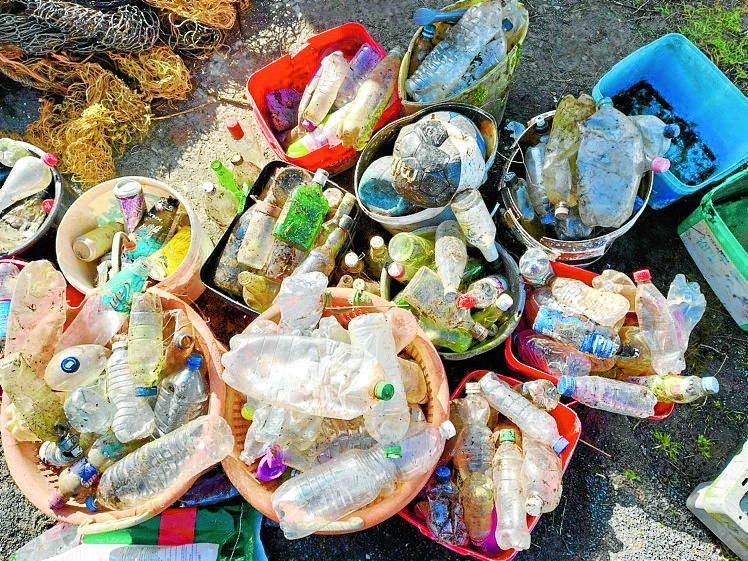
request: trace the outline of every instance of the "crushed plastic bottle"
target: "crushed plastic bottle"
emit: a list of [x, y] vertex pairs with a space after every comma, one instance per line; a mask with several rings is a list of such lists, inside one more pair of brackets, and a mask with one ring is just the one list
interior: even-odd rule
[[330, 461], [312, 468], [283, 483], [271, 496], [272, 506], [278, 517], [286, 539], [298, 539], [324, 529], [330, 523], [340, 519], [373, 501], [380, 494], [381, 490], [397, 481], [408, 481], [425, 473], [432, 468], [442, 453], [446, 439], [454, 435], [453, 428], [447, 421], [440, 428], [427, 423], [416, 423], [398, 448], [385, 448], [381, 444], [368, 450], [350, 450]]
[[688, 282], [683, 274], [676, 275], [669, 288], [667, 298], [667, 305], [671, 312], [677, 328], [679, 345], [682, 353], [686, 352], [691, 331], [702, 317], [706, 308], [706, 300], [697, 282]]
[[546, 411], [550, 411], [556, 408], [560, 399], [560, 395], [555, 385], [550, 380], [538, 379], [524, 382], [512, 388], [538, 407]]
[[624, 273], [610, 269], [607, 269], [592, 279], [592, 286], [596, 289], [608, 292], [612, 292], [624, 296], [629, 302], [629, 311], [635, 311], [635, 304], [636, 286], [632, 280]]
[[649, 388], [661, 403], [688, 403], [705, 396], [717, 394], [719, 390], [719, 384], [717, 378], [710, 376], [701, 377], [695, 376], [654, 375], [650, 376], [639, 376], [627, 377], [628, 381]]
[[281, 332], [287, 332], [291, 334], [306, 335], [310, 334], [317, 326], [324, 310], [324, 302], [323, 295], [327, 286], [328, 280], [326, 276], [318, 271], [296, 276], [287, 277], [283, 281], [277, 298], [280, 311], [281, 320], [279, 326]]
[[496, 409], [519, 427], [523, 434], [536, 439], [552, 447], [555, 452], [559, 455], [569, 444], [568, 440], [559, 434], [556, 420], [550, 415], [516, 392], [505, 382], [499, 379], [495, 373], [489, 372], [479, 382], [484, 396], [492, 407]]
[[165, 436], [143, 445], [136, 452], [129, 454], [104, 471], [97, 489], [96, 502], [114, 510], [123, 510], [142, 505], [165, 491], [177, 480], [186, 480], [221, 460], [233, 450], [234, 440], [230, 428], [224, 419], [215, 415], [204, 415], [186, 424]]
[[463, 511], [457, 486], [451, 480], [451, 470], [446, 466], [438, 466], [435, 471], [433, 480], [426, 492], [429, 508], [429, 513], [427, 524], [432, 537], [438, 542], [454, 545], [467, 545], [469, 538], [463, 519]]
[[3, 183], [0, 192], [0, 214], [15, 203], [27, 197], [33, 196], [47, 188], [52, 180], [52, 168], [57, 165], [58, 160], [52, 153], [46, 153], [40, 158], [33, 156], [23, 156], [15, 162], [8, 176]]
[[548, 446], [531, 438], [524, 437], [522, 447], [524, 456], [521, 473], [523, 494], [525, 498], [525, 511], [532, 516], [538, 516], [542, 513], [552, 512], [558, 505], [562, 494], [562, 469], [561, 458]]
[[112, 429], [118, 440], [123, 443], [144, 438], [151, 435], [155, 427], [154, 414], [145, 397], [137, 394], [134, 377], [130, 371], [128, 359], [128, 347], [126, 342], [118, 342], [112, 344], [112, 354], [108, 360], [106, 370], [107, 392], [110, 402], [114, 406], [115, 411], [112, 423]]
[[27, 542], [24, 546], [14, 552], [10, 558], [15, 561], [41, 561], [52, 558], [67, 551], [77, 546], [80, 538], [77, 534], [78, 527], [64, 522], [59, 522], [40, 535]]
[[436, 231], [436, 240], [434, 254], [437, 271], [444, 287], [444, 298], [449, 301], [457, 298], [461, 278], [468, 260], [465, 238], [457, 221], [447, 220], [440, 223]]
[[597, 376], [587, 376], [577, 377], [561, 376], [557, 385], [559, 393], [565, 396], [569, 396], [590, 407], [610, 412], [642, 418], [653, 416], [657, 398], [648, 388], [635, 384]]
[[462, 399], [460, 404], [465, 425], [458, 434], [453, 453], [453, 464], [463, 480], [467, 478], [469, 474], [477, 472], [486, 474], [490, 473], [492, 459], [495, 451], [491, 438], [491, 430], [487, 425], [490, 415], [490, 407], [488, 402], [481, 394], [480, 384], [471, 382], [466, 385], [466, 397]]
[[163, 310], [160, 296], [150, 292], [133, 294], [128, 331], [128, 359], [131, 373], [137, 385], [143, 387], [155, 387], [163, 362]]
[[493, 491], [493, 482], [490, 476], [483, 473], [476, 472], [469, 474], [462, 484], [461, 491], [464, 523], [471, 541], [477, 546], [481, 546], [490, 535], [492, 528], [492, 512], [494, 508]]
[[498, 260], [499, 256], [495, 241], [496, 233], [496, 226], [480, 193], [475, 188], [457, 192], [451, 203], [451, 208], [468, 242], [480, 250], [485, 260], [490, 263]]
[[494, 498], [497, 516], [497, 524], [495, 533], [496, 541], [501, 549], [515, 549], [519, 551], [529, 548], [530, 544], [530, 533], [528, 528], [522, 491], [521, 471], [523, 462], [522, 452], [515, 442], [517, 438], [516, 431], [511, 429], [500, 429], [499, 441], [493, 461]]
[[114, 409], [106, 398], [101, 395], [97, 390], [91, 387], [79, 386], [67, 394], [64, 404], [64, 411], [71, 426], [77, 431], [98, 434], [103, 434], [111, 425]]

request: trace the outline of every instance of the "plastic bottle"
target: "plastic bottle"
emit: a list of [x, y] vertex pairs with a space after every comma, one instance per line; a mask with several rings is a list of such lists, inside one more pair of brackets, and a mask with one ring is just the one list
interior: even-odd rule
[[507, 53], [511, 50], [518, 41], [522, 30], [526, 25], [528, 18], [528, 12], [524, 5], [520, 2], [514, 0], [505, 5], [502, 11], [503, 20], [502, 21], [502, 28], [506, 34], [507, 42]]
[[414, 73], [406, 82], [406, 90], [412, 99], [420, 102], [437, 101], [447, 96], [453, 89], [472, 61], [485, 45], [501, 28], [500, 6], [493, 3], [482, 3], [475, 6], [470, 7], [455, 26], [451, 28], [444, 40], [437, 44]]
[[495, 245], [496, 227], [481, 195], [477, 190], [471, 189], [457, 193], [451, 203], [451, 207], [459, 224], [468, 242], [480, 250], [485, 260], [490, 263], [495, 261], [500, 257]]
[[184, 310], [178, 308], [164, 311], [162, 340], [164, 344], [164, 360], [162, 371], [167, 372], [172, 370], [177, 366], [183, 364], [191, 353], [195, 343], [195, 330], [188, 316]]
[[632, 280], [624, 273], [610, 269], [607, 269], [592, 279], [592, 286], [596, 289], [607, 292], [612, 292], [624, 296], [629, 302], [629, 311], [635, 311], [635, 304], [636, 286]]
[[465, 237], [456, 220], [447, 220], [440, 223], [436, 231], [436, 238], [434, 254], [437, 271], [444, 287], [444, 298], [449, 301], [456, 299], [462, 275], [467, 264], [467, 251]]
[[198, 353], [194, 353], [186, 360], [186, 367], [179, 371], [166, 377], [160, 382], [157, 401], [154, 410], [156, 426], [156, 434], [160, 436], [169, 433], [204, 413], [208, 398], [207, 388], [203, 375], [200, 370], [203, 364], [203, 357]]
[[318, 126], [329, 112], [335, 102], [340, 88], [345, 80], [351, 73], [351, 69], [341, 51], [334, 51], [323, 58], [318, 72], [308, 86], [314, 88], [306, 107], [299, 114], [299, 123], [309, 130]]
[[97, 502], [115, 510], [123, 510], [142, 505], [167, 490], [177, 479], [186, 480], [221, 460], [234, 449], [234, 441], [230, 428], [224, 419], [215, 415], [204, 415], [186, 424], [165, 436], [144, 445], [135, 452], [126, 456], [104, 472], [97, 488]]
[[400, 267], [389, 265], [388, 270], [389, 274], [401, 282], [411, 280], [422, 266], [432, 263], [434, 259], [435, 245], [432, 241], [412, 233], [408, 232], [401, 232], [392, 237], [388, 245], [388, 252], [392, 262], [399, 264]]
[[622, 322], [631, 305], [625, 296], [612, 292], [602, 291], [591, 287], [579, 280], [562, 277], [555, 277], [550, 284], [553, 296], [558, 302], [571, 308], [584, 315], [600, 325], [611, 327], [618, 325]]
[[9, 305], [5, 346], [5, 354], [21, 352], [36, 377], [42, 378], [47, 365], [54, 353], [55, 346], [60, 339], [66, 318], [66, 281], [60, 272], [46, 259], [29, 262], [17, 275], [12, 299]]
[[457, 301], [457, 306], [463, 309], [469, 309], [473, 308], [484, 309], [494, 303], [500, 294], [508, 290], [509, 286], [507, 280], [503, 277], [499, 275], [490, 275], [470, 284], [466, 292], [460, 295]]
[[568, 207], [566, 214], [563, 217], [558, 219], [554, 224], [554, 230], [558, 239], [565, 240], [580, 240], [585, 239], [591, 236], [593, 231], [593, 227], [586, 225], [581, 219], [578, 206]]
[[508, 294], [504, 293], [499, 295], [495, 302], [484, 309], [472, 314], [473, 321], [479, 323], [491, 331], [493, 325], [498, 323], [502, 323], [508, 319], [510, 315], [510, 310], [514, 304], [514, 299]]
[[552, 512], [559, 504], [562, 492], [562, 469], [561, 458], [546, 445], [531, 438], [525, 437], [522, 444], [524, 457], [521, 470], [522, 488], [525, 499], [525, 511], [532, 516], [538, 516], [542, 513]]
[[115, 410], [106, 399], [92, 387], [79, 386], [67, 394], [64, 404], [65, 414], [72, 427], [80, 432], [103, 434], [110, 425]]
[[570, 345], [536, 333], [532, 330], [525, 330], [518, 335], [516, 341], [519, 357], [525, 364], [535, 367], [544, 372], [558, 376], [564, 375], [575, 376], [587, 376], [591, 369], [590, 359], [586, 355]]
[[324, 169], [318, 169], [311, 183], [297, 186], [287, 199], [273, 230], [273, 235], [280, 240], [304, 251], [309, 250], [317, 235], [328, 209], [328, 202], [322, 194], [322, 189], [327, 180], [328, 174]]
[[33, 156], [24, 156], [16, 161], [0, 190], [0, 212], [4, 211], [13, 204], [25, 198], [36, 194], [44, 190], [52, 180], [52, 168], [57, 165], [58, 160], [52, 153], [46, 153], [40, 158]]
[[[527, 524], [524, 501], [521, 491], [522, 484], [521, 473], [523, 459], [522, 452], [515, 442], [517, 437], [515, 429], [501, 429], [499, 436], [499, 441], [493, 461], [494, 498], [497, 517], [497, 525], [495, 533], [496, 541], [501, 549], [509, 549], [524, 550], [530, 547], [530, 534]], [[528, 402], [520, 397], [523, 401]]]
[[443, 299], [444, 288], [437, 274], [428, 267], [421, 267], [402, 292], [400, 298], [404, 300], [422, 315], [428, 317], [439, 325], [448, 329], [463, 328], [468, 330], [472, 336], [479, 340], [483, 340], [489, 336], [489, 330], [473, 320], [468, 311], [457, 308], [454, 302], [448, 302]]
[[367, 272], [373, 277], [371, 278], [379, 279], [383, 268], [389, 256], [388, 248], [381, 236], [372, 236], [369, 241], [369, 248], [364, 258], [364, 261], [367, 268]]
[[442, 452], [446, 438], [454, 434], [448, 422], [439, 427], [426, 423], [416, 423], [398, 448], [384, 448], [381, 444], [368, 450], [350, 450], [330, 461], [312, 468], [283, 483], [273, 494], [271, 498], [273, 508], [277, 514], [286, 539], [298, 539], [324, 529], [326, 525], [351, 513], [373, 501], [384, 488], [396, 482], [408, 481], [425, 473], [432, 468]]
[[676, 323], [666, 299], [651, 281], [651, 274], [647, 268], [632, 273], [637, 286], [635, 301], [635, 307], [639, 325], [643, 329], [651, 354], [652, 367], [656, 373], [661, 374], [678, 373], [685, 369], [685, 361], [681, 347]]
[[652, 376], [639, 376], [629, 377], [627, 381], [649, 388], [660, 402], [669, 403], [688, 403], [705, 396], [717, 394], [719, 390], [719, 383], [715, 377], [707, 376], [702, 378], [697, 376], [656, 375]]
[[581, 352], [593, 354], [601, 358], [609, 358], [619, 354], [621, 357], [638, 356], [638, 350], [622, 343], [616, 332], [612, 329], [600, 326], [591, 321], [576, 317], [565, 316], [561, 312], [542, 306], [538, 311], [532, 329], [537, 332], [569, 344]]
[[150, 436], [155, 428], [155, 421], [153, 413], [145, 397], [137, 394], [134, 378], [130, 371], [128, 360], [128, 348], [126, 342], [117, 342], [112, 344], [112, 354], [107, 363], [106, 373], [107, 379], [107, 391], [110, 403], [116, 408], [112, 422], [112, 430], [120, 442], [125, 443]]
[[560, 399], [560, 395], [554, 383], [549, 380], [540, 379], [523, 382], [512, 388], [538, 407], [546, 411], [550, 411], [556, 408]]
[[0, 362], [0, 384], [32, 432], [40, 439], [58, 442], [67, 432], [69, 427], [66, 420], [60, 395], [53, 392], [42, 379], [35, 375], [20, 353], [16, 352], [6, 355]]
[[267, 262], [274, 242], [273, 231], [276, 225], [276, 221], [281, 213], [281, 209], [262, 200], [256, 200], [252, 212], [252, 216], [249, 221], [237, 255], [238, 262], [248, 267], [259, 270], [263, 268]]
[[220, 186], [233, 194], [238, 201], [242, 200], [242, 190], [237, 185], [233, 173], [225, 167], [220, 160], [213, 160], [211, 163], [211, 168], [214, 172], [218, 180]]
[[[363, 414], [371, 400], [387, 398], [395, 389], [384, 381], [384, 370], [369, 354], [342, 342], [309, 337], [286, 335], [259, 335], [243, 334], [232, 337], [230, 344], [231, 350], [222, 357], [224, 368], [223, 379], [228, 384], [251, 397], [275, 406], [307, 413], [314, 416], [352, 419]], [[332, 394], [329, 388], [338, 388]]]
[[7, 167], [11, 168], [15, 165], [17, 161], [24, 157], [32, 155], [32, 154], [17, 141], [6, 137], [0, 139], [0, 164]]
[[257, 312], [263, 312], [271, 306], [280, 289], [280, 285], [271, 281], [264, 276], [255, 274], [249, 271], [242, 271], [238, 277], [239, 284], [242, 286], [242, 296], [246, 304]]
[[235, 116], [230, 116], [225, 119], [224, 123], [230, 135], [228, 139], [228, 144], [231, 152], [239, 154], [249, 169], [245, 170], [249, 177], [246, 177], [250, 184], [254, 184], [265, 162], [265, 158], [253, 132], [250, 130], [245, 131], [241, 124]]
[[628, 118], [638, 129], [643, 141], [643, 149], [645, 158], [643, 166], [640, 170], [641, 174], [651, 168], [654, 160], [663, 157], [670, 147], [672, 139], [680, 135], [680, 127], [676, 124], [671, 124], [667, 125], [657, 117], [653, 115], [632, 115]]
[[353, 100], [361, 84], [382, 59], [382, 55], [372, 46], [365, 42], [359, 49], [349, 63], [351, 71], [344, 81], [339, 90], [334, 105], [335, 109], [341, 107]]
[[136, 245], [135, 250], [126, 252], [127, 256], [133, 260], [141, 256], [147, 257], [162, 247], [173, 228], [174, 219], [180, 204], [176, 198], [170, 197], [162, 197], [148, 211], [133, 233], [136, 239]]
[[491, 406], [496, 409], [519, 427], [523, 434], [543, 442], [552, 447], [558, 455], [570, 444], [567, 439], [559, 435], [555, 419], [545, 411], [538, 408], [532, 403], [513, 390], [508, 384], [499, 379], [495, 373], [491, 372], [480, 379], [481, 390], [484, 396]]
[[163, 363], [163, 311], [160, 297], [152, 292], [134, 293], [128, 330], [128, 359], [131, 373], [137, 386], [146, 387], [155, 386]]
[[389, 103], [394, 91], [402, 58], [402, 54], [394, 48], [376, 66], [367, 76], [358, 89], [350, 107], [339, 127], [337, 136], [341, 139], [344, 146], [358, 150], [362, 150], [370, 138], [376, 124]]
[[471, 62], [458, 82], [452, 89], [448, 95], [452, 96], [457, 94], [469, 87], [480, 79], [505, 58], [507, 53], [507, 38], [503, 29], [499, 29], [493, 39], [488, 42], [475, 57]]
[[706, 308], [706, 301], [697, 282], [687, 282], [683, 274], [676, 275], [669, 288], [667, 298], [667, 303], [677, 327], [679, 344], [682, 354], [686, 352], [691, 331], [701, 318]]
[[204, 193], [203, 202], [207, 215], [213, 219], [220, 225], [222, 229], [226, 229], [233, 221], [237, 213], [239, 205], [239, 198], [232, 192], [220, 185], [216, 185], [211, 182], [206, 182], [202, 184], [202, 189]]
[[486, 400], [481, 394], [480, 384], [471, 382], [465, 386], [466, 397], [461, 400], [461, 406], [465, 425], [458, 434], [453, 453], [453, 464], [463, 480], [467, 478], [469, 474], [477, 472], [486, 474], [490, 473], [492, 459], [495, 451], [491, 438], [491, 431], [488, 427], [490, 412], [490, 406]]
[[77, 258], [87, 262], [95, 261], [111, 250], [113, 238], [116, 233], [124, 231], [124, 225], [116, 221], [112, 221], [93, 229], [78, 237], [73, 241], [72, 248]]
[[337, 136], [340, 125], [351, 108], [351, 103], [341, 107], [322, 120], [318, 127], [302, 136], [290, 144], [286, 150], [287, 155], [293, 158], [298, 158], [327, 145], [331, 146], [335, 146], [341, 143], [341, 139]]
[[463, 519], [470, 539], [476, 546], [481, 546], [490, 535], [492, 528], [492, 512], [494, 507], [493, 492], [493, 481], [489, 476], [483, 473], [471, 473], [462, 483], [461, 492], [463, 512]]
[[27, 542], [24, 546], [14, 552], [10, 558], [14, 561], [41, 561], [52, 558], [67, 551], [77, 546], [79, 538], [77, 534], [77, 526], [69, 524], [63, 522], [59, 522], [40, 535]]
[[[552, 224], [555, 220], [553, 209], [547, 194], [543, 178], [543, 170], [545, 158], [546, 144], [543, 139], [547, 140], [547, 136], [542, 136], [539, 143], [526, 149], [524, 155], [524, 159], [526, 174], [526, 190], [528, 198], [535, 215], [539, 217], [542, 224]], [[544, 119], [541, 118], [536, 121], [535, 128], [536, 132], [543, 133], [547, 130], [548, 125]]]
[[466, 351], [472, 346], [474, 341], [473, 337], [467, 329], [459, 328], [450, 329], [442, 327], [435, 322], [424, 316], [420, 316], [418, 321], [420, 326], [433, 344], [439, 347], [447, 348], [453, 352], [462, 353]]
[[467, 545], [469, 538], [463, 519], [463, 511], [457, 486], [452, 482], [450, 469], [446, 466], [438, 466], [435, 471], [433, 480], [426, 492], [429, 508], [429, 514], [427, 524], [432, 537], [438, 542], [454, 545]]
[[278, 298], [281, 320], [279, 326], [279, 333], [289, 333], [297, 335], [309, 335], [316, 327], [324, 310], [324, 294], [329, 280], [322, 273], [314, 272], [305, 274], [284, 279], [281, 285]]
[[654, 408], [657, 402], [657, 398], [648, 388], [639, 385], [612, 379], [595, 376], [571, 377], [562, 375], [558, 382], [557, 387], [561, 395], [569, 396], [590, 407], [610, 412], [644, 418], [654, 415]]
[[124, 322], [128, 317], [126, 313], [119, 312], [104, 302], [99, 290], [97, 288], [84, 302], [82, 309], [64, 332], [56, 345], [55, 351], [60, 353], [71, 347], [86, 344], [104, 345], [117, 333]]
[[512, 198], [516, 204], [520, 212], [520, 220], [527, 222], [531, 221], [536, 217], [528, 191], [527, 183], [524, 179], [518, 178], [514, 172], [509, 172], [504, 175], [504, 183], [509, 190]]
[[4, 349], [5, 345], [5, 339], [7, 334], [8, 318], [15, 283], [19, 270], [16, 266], [11, 263], [0, 263], [0, 350]]
[[638, 357], [632, 358], [625, 358], [617, 357], [616, 366], [629, 376], [634, 376], [654, 373], [651, 367], [651, 353], [650, 353], [646, 335], [643, 329], [637, 326], [623, 326], [619, 331], [622, 342], [636, 348], [640, 351]]
[[545, 251], [539, 248], [530, 248], [520, 257], [519, 268], [521, 274], [527, 283], [533, 286], [541, 286], [547, 284], [554, 275], [549, 258]]
[[430, 23], [423, 27], [421, 34], [416, 41], [412, 49], [409, 65], [408, 76], [412, 76], [423, 61], [432, 50], [434, 46], [432, 40], [436, 31], [436, 27]]

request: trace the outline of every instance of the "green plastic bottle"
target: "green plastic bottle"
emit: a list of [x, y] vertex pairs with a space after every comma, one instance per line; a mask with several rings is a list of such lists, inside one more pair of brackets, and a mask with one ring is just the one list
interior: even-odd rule
[[425, 316], [421, 316], [418, 321], [425, 334], [426, 334], [434, 345], [447, 348], [454, 352], [462, 353], [467, 351], [473, 345], [473, 337], [467, 330], [458, 328], [454, 329], [443, 328]]
[[221, 186], [228, 190], [236, 196], [237, 200], [242, 201], [242, 190], [237, 185], [233, 173], [222, 164], [220, 160], [212, 160], [211, 166]]
[[421, 267], [432, 265], [434, 260], [435, 245], [433, 241], [409, 232], [401, 232], [392, 237], [388, 245], [388, 251], [392, 263], [388, 269], [391, 276], [401, 282], [411, 280]]
[[275, 238], [304, 251], [309, 251], [313, 245], [328, 211], [328, 203], [322, 192], [329, 174], [323, 169], [318, 169], [311, 183], [299, 185], [293, 190], [288, 198], [274, 227], [273, 234]]

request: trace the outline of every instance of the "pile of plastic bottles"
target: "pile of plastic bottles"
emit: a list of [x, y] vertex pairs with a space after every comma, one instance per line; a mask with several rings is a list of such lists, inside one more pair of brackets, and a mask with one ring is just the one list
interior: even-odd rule
[[219, 416], [206, 415], [208, 392], [202, 369], [204, 357], [195, 350], [196, 334], [188, 316], [182, 309], [164, 310], [160, 295], [142, 291], [146, 279], [141, 274], [117, 275], [100, 290], [89, 295], [78, 315], [63, 332], [66, 320], [65, 279], [48, 261], [33, 261], [18, 273], [9, 309], [5, 357], [0, 362], [0, 383], [12, 402], [6, 410], [9, 420], [6, 427], [17, 440], [43, 441], [38, 451], [41, 462], [60, 471], [55, 491], [49, 496], [49, 508], [58, 510], [69, 501], [84, 502], [92, 511], [102, 508], [118, 510], [137, 507], [220, 461], [233, 448], [233, 438], [226, 422]]
[[52, 154], [48, 153], [39, 158], [19, 143], [9, 138], [0, 138], [0, 253], [6, 254], [17, 248], [36, 233], [51, 209], [55, 194], [49, 189], [53, 178], [52, 169], [57, 163], [57, 158]]
[[334, 316], [323, 317], [327, 278], [320, 272], [285, 278], [279, 292], [280, 324], [258, 317], [244, 332], [231, 338], [229, 352], [222, 357], [224, 382], [248, 397], [242, 413], [252, 420], [240, 458], [251, 466], [258, 462], [255, 477], [263, 481], [278, 478], [291, 467], [293, 475], [272, 494], [272, 504], [286, 537], [292, 539], [306, 536], [376, 500], [383, 490], [391, 491], [393, 484], [419, 477], [431, 470], [441, 455], [451, 424], [440, 428], [428, 423], [419, 405], [429, 401], [427, 378], [420, 365], [403, 352], [416, 336], [416, 321], [409, 312], [395, 308], [385, 313], [368, 313], [352, 318], [346, 330]]
[[536, 121], [531, 141], [525, 148], [523, 155], [526, 173], [524, 180], [511, 173], [505, 180], [521, 213], [523, 223], [528, 231], [544, 231], [551, 237], [564, 240], [587, 239], [623, 225], [643, 203], [638, 194], [641, 178], [647, 171], [666, 172], [671, 162], [663, 157], [673, 138], [679, 134], [678, 125], [666, 125], [656, 117], [648, 115], [627, 116], [616, 109], [609, 98], [603, 98], [597, 105], [589, 95], [583, 94], [577, 99], [570, 95], [564, 97], [559, 104], [551, 125], [541, 117]]
[[466, 9], [442, 12], [433, 10], [421, 9], [416, 12], [415, 21], [424, 26], [412, 50], [406, 85], [407, 95], [416, 102], [432, 102], [441, 100], [459, 93], [481, 78], [506, 57], [517, 42], [528, 20], [528, 13], [524, 6], [516, 0], [506, 1], [487, 1], [478, 3]]
[[270, 92], [265, 96], [272, 124], [289, 157], [298, 158], [325, 146], [335, 146], [342, 143], [345, 147], [361, 150], [369, 139], [377, 122], [389, 104], [394, 92], [402, 56], [398, 50], [392, 50], [385, 58], [370, 44], [364, 43], [349, 61], [341, 50], [325, 55], [302, 94], [290, 87]]
[[116, 204], [100, 218], [110, 220], [73, 240], [72, 249], [77, 258], [88, 263], [96, 263], [97, 274], [94, 285], [101, 287], [128, 268], [142, 276], [144, 281], [148, 277], [160, 282], [177, 270], [189, 251], [192, 233], [189, 223], [181, 225], [186, 216], [179, 201], [172, 197], [160, 197], [150, 209], [146, 209], [146, 202], [142, 183], [128, 177], [116, 183], [112, 191]]
[[494, 555], [500, 549], [526, 550], [530, 545], [527, 515], [536, 516], [554, 510], [559, 503], [562, 491], [562, 464], [560, 455], [570, 443], [559, 432], [555, 418], [548, 413], [558, 405], [559, 395], [552, 382], [544, 380], [525, 382], [513, 388], [491, 371], [477, 382], [467, 382], [465, 397], [453, 400], [450, 405], [450, 419], [457, 431], [457, 437], [448, 443], [440, 465], [431, 481], [421, 492], [422, 500], [415, 505], [416, 514], [425, 522], [434, 539], [452, 545], [467, 546], [471, 543], [485, 553]]
[[[328, 176], [326, 170], [318, 169], [314, 177], [300, 167], [280, 168], [255, 204], [246, 211], [234, 225], [222, 252], [214, 276], [214, 281], [218, 287], [238, 297], [242, 297], [248, 306], [258, 312], [265, 311], [278, 295], [283, 278], [317, 271], [329, 278], [335, 270], [339, 255], [350, 241], [354, 225], [356, 197], [334, 186], [324, 189]], [[350, 268], [359, 271], [363, 268], [363, 260], [352, 253], [345, 256]], [[366, 286], [370, 291], [378, 291], [378, 286]]]
[[530, 249], [520, 258], [520, 270], [527, 283], [535, 288], [528, 294], [525, 308], [526, 318], [533, 327], [516, 335], [516, 345], [521, 361], [558, 378], [558, 392], [591, 407], [622, 414], [645, 418], [654, 415], [656, 403], [686, 403], [718, 392], [719, 386], [715, 377], [679, 376], [686, 366], [684, 357], [691, 331], [703, 315], [706, 303], [697, 283], [688, 282], [681, 273], [672, 281], [666, 298], [655, 286], [647, 269], [634, 272], [634, 281], [619, 271], [606, 270], [592, 280], [592, 287], [576, 279], [555, 276], [547, 256], [541, 249]]

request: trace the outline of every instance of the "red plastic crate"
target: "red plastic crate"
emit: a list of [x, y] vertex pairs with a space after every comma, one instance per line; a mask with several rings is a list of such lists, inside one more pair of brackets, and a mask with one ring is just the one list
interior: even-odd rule
[[[549, 412], [557, 422], [559, 433], [569, 441], [569, 446], [561, 453], [562, 469], [565, 472], [574, 453], [581, 434], [581, 424], [575, 412], [565, 405], [559, 404], [555, 409]], [[449, 549], [463, 555], [468, 555], [486, 561], [509, 561], [517, 555], [517, 550], [500, 550], [498, 554], [489, 555], [476, 548], [471, 544], [465, 547], [442, 544]], [[422, 534], [434, 540], [430, 532], [417, 515], [413, 507], [415, 503], [413, 502], [399, 512], [400, 516], [419, 529]], [[463, 396], [465, 386], [468, 382], [480, 380], [490, 370], [478, 370], [468, 374], [460, 383], [450, 397], [450, 401]], [[529, 531], [533, 530], [540, 518], [528, 515], [527, 520]], [[496, 374], [500, 379], [512, 385], [519, 384], [519, 380], [504, 375]], [[445, 463], [449, 460], [443, 457], [439, 463]]]
[[[558, 377], [523, 363], [515, 353], [514, 344], [514, 335], [506, 339], [504, 350], [505, 357], [508, 367], [514, 372], [521, 374], [530, 379], [545, 379], [557, 383]], [[552, 262], [551, 264], [556, 276], [580, 280], [591, 286], [592, 280], [598, 274], [580, 268], [565, 264], [556, 262]], [[658, 402], [655, 407], [655, 414], [647, 418], [654, 420], [662, 420], [668, 417], [672, 412], [674, 407], [674, 403], [668, 403]], [[522, 321], [526, 323], [526, 318], [523, 317]]]
[[[341, 50], [346, 59], [350, 60], [364, 43], [370, 43], [383, 57], [387, 54], [363, 26], [357, 23], [348, 23], [321, 33], [310, 38], [307, 45], [295, 56], [286, 55], [252, 74], [247, 82], [247, 93], [257, 122], [264, 136], [278, 158], [313, 172], [322, 167], [332, 175], [354, 166], [361, 153], [340, 144], [333, 147], [324, 146], [298, 158], [289, 157], [277, 139], [269, 123], [269, 115], [265, 100], [265, 94], [278, 89], [292, 87], [302, 93], [317, 69], [322, 58], [334, 50]], [[392, 99], [373, 130], [377, 130], [399, 115], [402, 105], [396, 84]]]

